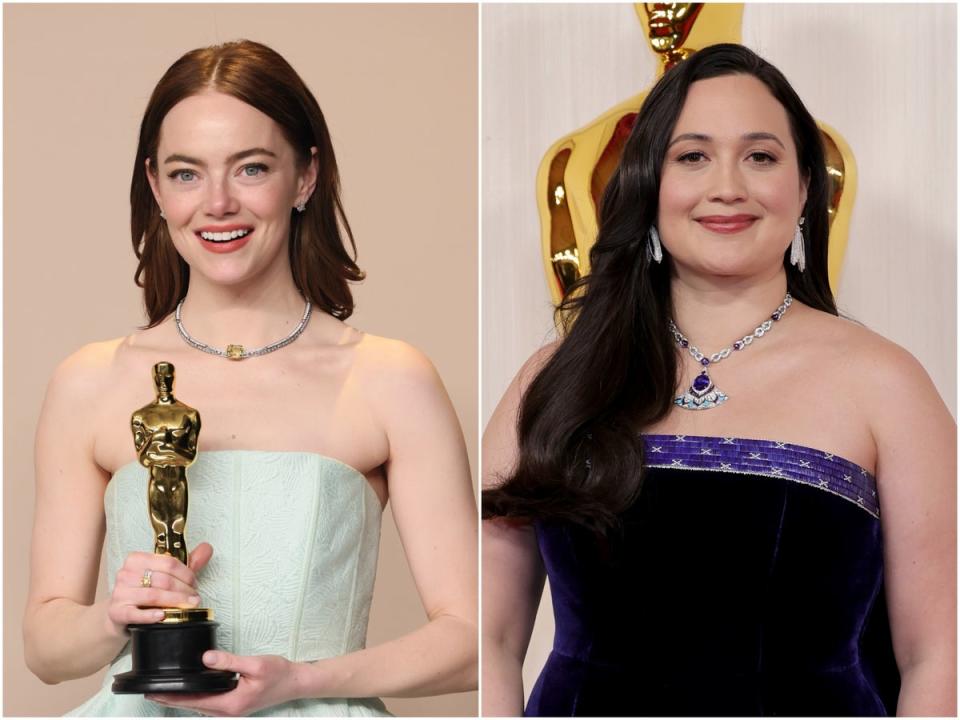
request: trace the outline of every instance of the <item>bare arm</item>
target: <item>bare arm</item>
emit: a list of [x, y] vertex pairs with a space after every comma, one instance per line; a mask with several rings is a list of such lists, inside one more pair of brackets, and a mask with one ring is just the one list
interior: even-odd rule
[[31, 553], [31, 577], [24, 623], [25, 655], [29, 668], [47, 684], [89, 675], [108, 663], [124, 645], [127, 638], [110, 632], [105, 602], [94, 603], [104, 529], [103, 493], [108, 477], [94, 462], [91, 408], [95, 407], [94, 350], [84, 349], [60, 364], [49, 384], [38, 426], [35, 449], [36, 497]]
[[[42, 681], [51, 684], [92, 674], [109, 663], [126, 644], [125, 624], [133, 622], [156, 622], [156, 610], [140, 610], [135, 603], [173, 606], [183, 605], [196, 583], [193, 572], [170, 558], [158, 560], [143, 553], [130, 554], [112, 595], [94, 604], [105, 525], [103, 495], [109, 476], [94, 462], [93, 410], [97, 405], [105, 351], [104, 345], [91, 345], [74, 354], [59, 366], [50, 382], [39, 421], [35, 449], [36, 498], [31, 553], [31, 576], [23, 627], [26, 664]], [[146, 565], [148, 556], [150, 566], [157, 570], [156, 588], [140, 588], [138, 574], [126, 566]], [[209, 545], [204, 546], [201, 565], [209, 558]], [[173, 568], [162, 566], [167, 560]]]
[[956, 426], [921, 365], [906, 352], [892, 345], [876, 355], [874, 370], [865, 374], [872, 379], [872, 397], [884, 406], [871, 408], [878, 451], [877, 472], [884, 543], [884, 569], [894, 651], [901, 676], [897, 716], [956, 716]]
[[303, 695], [307, 697], [423, 696], [476, 689], [477, 680], [478, 622], [477, 594], [477, 510], [463, 437], [454, 409], [433, 366], [426, 357], [403, 343], [387, 341], [384, 371], [374, 370], [368, 384], [371, 400], [386, 432], [390, 450], [386, 469], [394, 518], [427, 619], [426, 624], [409, 634], [371, 648], [315, 663], [304, 672]]
[[[523, 714], [524, 693], [522, 679], [522, 668], [544, 586], [545, 572], [532, 526], [496, 519], [483, 522], [483, 671], [482, 714], [486, 716], [518, 716]], [[499, 484], [515, 465], [517, 457], [516, 423], [523, 389], [552, 349], [548, 348], [533, 356], [511, 383], [493, 414], [484, 434], [483, 447], [483, 485], [488, 488]]]
[[512, 527], [498, 520], [486, 520], [483, 529], [483, 670], [482, 715], [489, 717], [518, 716], [523, 715], [524, 693], [522, 677], [523, 663], [534, 626], [545, 577], [532, 526]]

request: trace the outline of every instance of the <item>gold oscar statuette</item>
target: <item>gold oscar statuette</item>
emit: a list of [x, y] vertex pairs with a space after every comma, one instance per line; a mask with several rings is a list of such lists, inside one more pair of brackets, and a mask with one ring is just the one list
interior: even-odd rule
[[[201, 422], [198, 411], [177, 400], [173, 395], [175, 368], [170, 362], [160, 362], [153, 366], [155, 401], [133, 412], [131, 426], [139, 461], [149, 472], [147, 491], [148, 511], [154, 537], [153, 550], [155, 554], [172, 556], [186, 565], [188, 556], [185, 534], [187, 517], [188, 491], [187, 468], [196, 460]], [[215, 647], [215, 624], [212, 610], [207, 608], [162, 608], [165, 617], [159, 623], [128, 625], [132, 647], [133, 670], [115, 676], [112, 690], [119, 694], [173, 692], [221, 692], [233, 689], [238, 684], [234, 673], [207, 669], [202, 662], [203, 653]]]

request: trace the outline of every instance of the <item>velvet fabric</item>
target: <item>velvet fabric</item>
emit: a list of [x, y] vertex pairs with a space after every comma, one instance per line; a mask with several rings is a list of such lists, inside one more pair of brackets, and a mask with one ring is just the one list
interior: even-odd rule
[[893, 714], [899, 688], [883, 594], [882, 547], [878, 502], [868, 509], [865, 496], [875, 498], [875, 481], [864, 469], [827, 453], [782, 443], [714, 438], [647, 436], [649, 469], [638, 501], [622, 517], [622, 532], [602, 541], [575, 525], [541, 522], [535, 526], [550, 585], [556, 624], [554, 648], [531, 694], [525, 713], [531, 716], [722, 715], [877, 716]]

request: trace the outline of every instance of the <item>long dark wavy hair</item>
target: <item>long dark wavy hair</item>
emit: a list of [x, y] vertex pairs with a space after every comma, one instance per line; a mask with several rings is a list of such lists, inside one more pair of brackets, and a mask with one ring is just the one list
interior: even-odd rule
[[281, 55], [264, 45], [246, 39], [189, 51], [168, 69], [153, 90], [142, 120], [130, 191], [132, 244], [139, 261], [134, 280], [143, 290], [149, 328], [156, 325], [173, 312], [178, 302], [185, 297], [189, 282], [189, 268], [175, 249], [160, 214], [145, 173], [145, 162], [148, 158], [152, 169], [158, 168], [157, 151], [162, 122], [171, 109], [183, 99], [210, 90], [230, 95], [261, 111], [275, 121], [294, 150], [301, 168], [311, 160], [310, 147], [317, 147], [318, 171], [317, 185], [302, 214], [291, 209], [289, 256], [294, 281], [300, 293], [317, 307], [343, 320], [353, 313], [354, 303], [348, 282], [363, 280], [364, 274], [356, 264], [356, 245], [341, 203], [339, 173], [327, 125], [317, 101], [302, 79]]
[[601, 534], [617, 527], [617, 516], [635, 501], [642, 487], [644, 450], [640, 430], [666, 416], [672, 406], [681, 362], [667, 324], [673, 313], [670, 289], [671, 259], [666, 251], [660, 265], [647, 258], [646, 236], [657, 217], [660, 178], [668, 144], [692, 82], [735, 74], [750, 75], [763, 82], [787, 113], [802, 175], [808, 182], [804, 230], [807, 265], [803, 274], [789, 263], [789, 251], [784, 256], [788, 290], [798, 300], [814, 308], [837, 315], [828, 277], [828, 181], [819, 127], [781, 72], [750, 50], [734, 43], [706, 47], [666, 72], [643, 103], [616, 170], [604, 192], [600, 208], [598, 237], [590, 253], [591, 273], [572, 285], [556, 310], [563, 339], [523, 394], [517, 421], [518, 465], [498, 486], [483, 493], [483, 518], [503, 517], [573, 522]]

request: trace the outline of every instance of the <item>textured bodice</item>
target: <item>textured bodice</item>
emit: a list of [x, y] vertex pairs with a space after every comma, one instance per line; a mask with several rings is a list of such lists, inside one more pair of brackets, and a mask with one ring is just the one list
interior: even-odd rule
[[[200, 605], [215, 610], [218, 647], [239, 655], [277, 654], [294, 661], [309, 661], [348, 653], [364, 647], [379, 546], [381, 506], [378, 498], [362, 473], [332, 458], [301, 452], [216, 451], [200, 453], [188, 472], [188, 506], [186, 540], [190, 549], [205, 540], [214, 547], [213, 557], [199, 575]], [[153, 534], [147, 510], [148, 470], [135, 462], [118, 469], [107, 487], [104, 499], [107, 526], [106, 557], [110, 585], [128, 553], [135, 550], [153, 552]], [[130, 668], [129, 644], [109, 669], [102, 691], [76, 712], [81, 714], [138, 715], [171, 714], [171, 710], [134, 696], [113, 696], [109, 689], [113, 675]], [[264, 714], [344, 715], [385, 713], [379, 700], [301, 700], [266, 710]]]
[[554, 606], [556, 633], [553, 651], [529, 700], [528, 715], [881, 715], [893, 710], [884, 704], [896, 692], [885, 606], [883, 602], [882, 543], [876, 482], [868, 471], [835, 455], [783, 442], [681, 436], [646, 436], [646, 475], [638, 501], [622, 516], [621, 532], [603, 541], [570, 524], [541, 522], [536, 529]]

